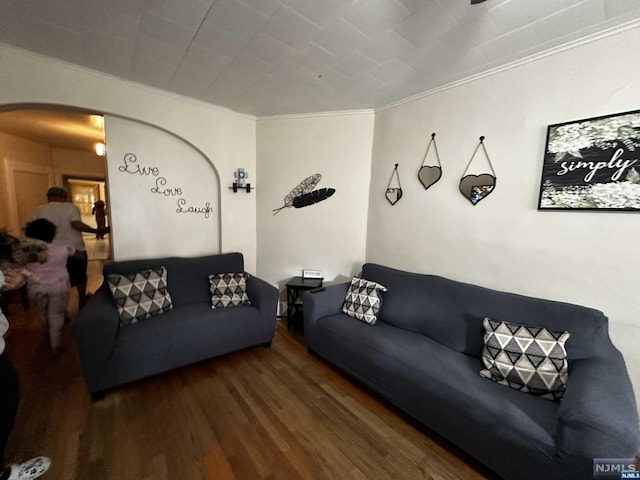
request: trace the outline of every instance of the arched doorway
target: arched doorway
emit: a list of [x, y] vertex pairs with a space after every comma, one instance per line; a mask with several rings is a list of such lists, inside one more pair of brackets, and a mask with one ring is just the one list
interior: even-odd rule
[[[88, 179], [103, 186], [97, 192], [106, 199], [106, 162], [104, 156], [96, 153], [96, 146], [104, 144], [104, 124], [102, 116], [91, 112], [49, 107], [45, 108], [27, 107], [0, 112], [0, 167], [3, 173], [0, 183], [0, 190], [4, 192], [0, 208], [0, 228], [20, 237], [24, 225], [31, 220], [32, 213], [37, 206], [46, 202], [45, 192], [52, 185], [62, 186], [71, 194], [70, 199], [80, 207], [87, 209], [80, 201], [80, 196], [72, 194], [69, 179]], [[101, 257], [109, 256], [111, 250], [108, 237], [103, 241]], [[91, 217], [85, 217], [86, 224], [96, 225]]]
[[[36, 206], [44, 202], [44, 192], [50, 185], [61, 185], [71, 190], [70, 179], [87, 179], [103, 183], [112, 231], [110, 249], [113, 259], [146, 258], [156, 256], [209, 254], [219, 252], [221, 247], [220, 180], [213, 164], [194, 146], [168, 131], [131, 119], [69, 107], [51, 106], [13, 105], [0, 112], [0, 160], [5, 164], [0, 166], [12, 175], [3, 175], [9, 185], [0, 196], [0, 226], [17, 235]], [[123, 167], [124, 157], [131, 153], [136, 154], [142, 164], [152, 168], [152, 174], [133, 173]], [[22, 121], [28, 126], [17, 132], [6, 126], [10, 117], [27, 117], [32, 121]], [[98, 143], [107, 145], [106, 156], [97, 155], [95, 148]], [[84, 208], [85, 200], [79, 194], [79, 207]], [[165, 188], [163, 182], [171, 182]]]

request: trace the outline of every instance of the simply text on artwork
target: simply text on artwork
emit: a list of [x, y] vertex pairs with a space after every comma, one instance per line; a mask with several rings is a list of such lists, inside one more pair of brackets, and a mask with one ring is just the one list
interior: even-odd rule
[[590, 182], [598, 171], [602, 169], [616, 169], [614, 173], [611, 176], [611, 180], [616, 181], [620, 178], [626, 169], [636, 164], [638, 161], [637, 159], [627, 160], [621, 158], [624, 152], [623, 148], [618, 148], [609, 161], [586, 161], [582, 160], [574, 161], [563, 161], [561, 164], [561, 170], [556, 174], [560, 176], [579, 169], [586, 169], [590, 171], [584, 176], [584, 182]]

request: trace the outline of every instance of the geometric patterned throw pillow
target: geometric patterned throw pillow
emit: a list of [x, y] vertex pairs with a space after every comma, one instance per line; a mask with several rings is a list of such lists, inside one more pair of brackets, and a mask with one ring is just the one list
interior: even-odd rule
[[556, 332], [541, 328], [531, 327], [492, 320], [486, 317], [482, 323], [485, 329], [482, 359], [487, 369], [480, 371], [481, 376], [503, 385], [550, 400], [560, 401], [564, 394], [568, 378], [568, 366], [565, 345], [571, 334], [567, 331]]
[[342, 310], [345, 314], [371, 325], [375, 325], [377, 320], [377, 316], [382, 304], [382, 298], [381, 293], [388, 290], [384, 287], [376, 282], [370, 281], [356, 277], [353, 277], [347, 291]]
[[167, 272], [164, 266], [124, 275], [114, 274], [108, 275], [108, 283], [119, 314], [119, 326], [129, 325], [153, 316], [161, 314], [173, 308], [171, 297], [167, 289]]
[[226, 273], [209, 275], [212, 308], [223, 308], [241, 305], [251, 305], [246, 292], [246, 282], [249, 276], [246, 272], [241, 273]]

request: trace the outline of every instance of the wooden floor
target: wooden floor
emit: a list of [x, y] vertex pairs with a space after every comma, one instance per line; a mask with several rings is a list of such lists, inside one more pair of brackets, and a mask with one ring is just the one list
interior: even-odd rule
[[[66, 329], [66, 351], [57, 359], [50, 354], [43, 326], [32, 312], [23, 312], [19, 302], [10, 307], [12, 330], [7, 343], [7, 354], [20, 373], [22, 400], [15, 429], [7, 447], [7, 460], [16, 461], [36, 455], [48, 455], [54, 464], [43, 479], [68, 480], [113, 480], [336, 479], [488, 479], [488, 472], [431, 432], [414, 424], [394, 409], [317, 358], [308, 354], [301, 332], [287, 332], [284, 320], [279, 322], [272, 348], [255, 347], [135, 383], [108, 394], [105, 400], [92, 404], [83, 382], [71, 329]], [[101, 266], [95, 262], [90, 262], [95, 271]]]

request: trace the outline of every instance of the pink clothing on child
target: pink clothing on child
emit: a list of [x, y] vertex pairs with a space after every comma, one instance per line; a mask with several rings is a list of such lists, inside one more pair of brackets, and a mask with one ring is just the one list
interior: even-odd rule
[[59, 292], [68, 291], [70, 287], [68, 272], [66, 268], [67, 258], [75, 252], [73, 248], [61, 243], [55, 242], [48, 244], [47, 255], [47, 260], [44, 264], [36, 263], [31, 263], [26, 266], [28, 270], [31, 274], [28, 280], [30, 289], [33, 289], [50, 292]]
[[68, 257], [74, 253], [74, 248], [61, 243], [54, 242], [47, 245], [47, 260], [44, 264], [30, 263], [26, 267], [30, 273], [27, 283], [27, 288], [29, 296], [36, 305], [47, 322], [49, 330], [50, 345], [55, 349], [62, 345], [62, 330], [64, 326], [64, 322], [70, 287], [70, 281], [66, 265]]

